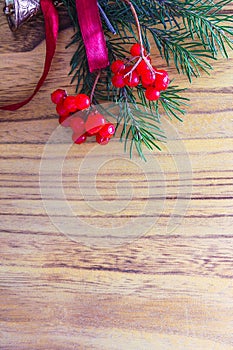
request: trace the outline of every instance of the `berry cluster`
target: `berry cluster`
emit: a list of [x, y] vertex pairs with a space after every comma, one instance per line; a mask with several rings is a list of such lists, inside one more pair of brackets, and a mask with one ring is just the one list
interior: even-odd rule
[[[56, 110], [59, 116], [59, 122], [62, 126], [67, 127], [71, 127], [73, 132], [72, 139], [76, 144], [80, 144], [84, 143], [89, 136], [95, 136], [97, 143], [104, 145], [108, 143], [115, 132], [115, 126], [111, 123], [107, 123], [103, 115], [96, 110], [89, 111], [90, 103], [90, 99], [87, 95], [83, 94], [78, 94], [75, 96], [68, 96], [65, 90], [57, 89], [51, 94], [51, 98], [52, 102], [56, 104]], [[83, 115], [81, 115], [81, 111], [83, 111]], [[78, 112], [78, 115], [73, 113]]]
[[135, 43], [130, 49], [130, 53], [132, 57], [126, 62], [119, 60], [114, 61], [111, 66], [111, 69], [114, 74], [112, 78], [112, 83], [114, 87], [121, 88], [127, 86], [132, 87], [136, 87], [140, 82], [146, 90], [145, 95], [148, 100], [153, 101], [158, 100], [160, 96], [160, 92], [166, 90], [169, 84], [169, 80], [167, 72], [164, 70], [159, 70], [151, 65], [151, 60], [150, 56], [146, 54], [145, 48], [140, 45], [139, 43]]

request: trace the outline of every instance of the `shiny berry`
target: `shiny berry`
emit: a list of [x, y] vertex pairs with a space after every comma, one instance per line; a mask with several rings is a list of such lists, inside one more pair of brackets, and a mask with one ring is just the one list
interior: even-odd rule
[[65, 107], [63, 101], [61, 102], [59, 102], [56, 107], [56, 110], [59, 116], [63, 117], [67, 117], [71, 114], [70, 113]]
[[90, 107], [90, 98], [85, 94], [78, 94], [79, 95], [76, 95], [75, 99], [76, 101], [76, 105], [78, 110], [82, 110], [86, 109]]
[[140, 78], [136, 71], [134, 71], [128, 74], [128, 75], [124, 77], [124, 80], [125, 84], [129, 86], [130, 87], [134, 87], [138, 85], [140, 81]]
[[63, 101], [63, 99], [67, 96], [67, 92], [65, 90], [61, 89], [59, 89], [55, 90], [52, 94], [51, 92], [51, 99], [54, 104], [58, 104], [58, 103]]
[[160, 93], [156, 88], [152, 87], [148, 87], [146, 90], [145, 95], [146, 98], [151, 101], [155, 101], [159, 99], [160, 97]]
[[68, 114], [68, 116], [64, 115], [66, 116], [59, 116], [59, 123], [64, 127], [70, 127], [70, 124], [71, 118]]
[[100, 129], [104, 126], [106, 122], [104, 117], [102, 114], [98, 113], [91, 113], [88, 117], [85, 123], [85, 128], [89, 135], [93, 135], [99, 132]]
[[141, 77], [142, 84], [146, 85], [150, 85], [154, 83], [156, 78], [156, 75], [154, 71], [147, 70], [145, 71], [144, 72]]
[[76, 99], [75, 96], [67, 96], [64, 100], [63, 102], [64, 108], [68, 110], [71, 114], [72, 113], [77, 111]]
[[164, 70], [157, 70], [156, 73], [156, 77], [155, 81], [154, 86], [157, 90], [162, 91], [166, 90], [169, 84], [169, 80], [168, 73]]
[[84, 120], [80, 117], [76, 116], [78, 117], [73, 117], [70, 121], [70, 126], [72, 129], [74, 133], [81, 135], [85, 132], [85, 124]]
[[125, 69], [125, 65], [123, 61], [121, 60], [117, 60], [113, 62], [111, 66], [111, 69], [113, 73], [117, 73], [121, 72]]
[[96, 135], [96, 139], [97, 143], [99, 143], [101, 145], [106, 145], [110, 140], [110, 138], [101, 136], [99, 133]]
[[112, 77], [112, 83], [114, 87], [119, 88], [123, 88], [125, 85], [124, 78], [122, 74], [118, 73], [116, 74]]
[[[141, 54], [141, 45], [138, 43], [134, 43], [136, 44], [133, 44], [130, 50], [130, 54], [133, 56], [141, 56], [142, 52]], [[145, 49], [143, 46], [143, 54], [145, 54]]]
[[150, 84], [144, 83], [146, 82], [141, 81], [143, 87], [146, 88], [153, 86]]
[[115, 132], [115, 128], [113, 124], [112, 123], [108, 123], [106, 124], [100, 129], [99, 134], [101, 136], [107, 138], [109, 138], [113, 136]]
[[150, 63], [150, 59], [148, 58], [145, 60], [143, 60], [137, 65], [136, 70], [139, 75], [143, 75], [146, 72], [150, 70], [147, 64], [147, 62]]
[[132, 71], [133, 67], [133, 65], [130, 65], [126, 66], [124, 70], [121, 74], [125, 75], [124, 76], [131, 71]]
[[81, 135], [79, 134], [73, 133], [72, 138], [74, 143], [79, 144], [81, 144], [85, 142], [87, 137], [87, 135], [85, 133]]

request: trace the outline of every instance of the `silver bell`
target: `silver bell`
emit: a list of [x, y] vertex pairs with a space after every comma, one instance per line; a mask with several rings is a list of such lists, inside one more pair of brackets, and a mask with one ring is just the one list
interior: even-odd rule
[[40, 9], [40, 0], [5, 0], [5, 6], [3, 10], [5, 14], [7, 17], [10, 28], [13, 31], [17, 30], [17, 28], [30, 18], [36, 14]]

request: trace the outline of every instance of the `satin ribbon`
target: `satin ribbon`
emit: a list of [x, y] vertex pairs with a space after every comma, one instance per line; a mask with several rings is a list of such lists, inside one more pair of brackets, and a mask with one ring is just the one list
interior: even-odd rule
[[[105, 68], [109, 64], [107, 50], [100, 18], [100, 16], [97, 4], [97, 0], [76, 0], [76, 5], [79, 23], [85, 46], [90, 71], [92, 72], [97, 69]], [[41, 0], [40, 3], [42, 12], [43, 12], [45, 24], [46, 44], [46, 54], [43, 72], [35, 89], [31, 96], [25, 100], [21, 102], [0, 107], [1, 110], [5, 110], [14, 111], [29, 103], [39, 90], [43, 84], [47, 76], [50, 69], [53, 57], [55, 53], [57, 39], [59, 26], [58, 19], [58, 15], [53, 3], [52, 0]]]
[[78, 20], [84, 43], [86, 51], [89, 67], [90, 72], [100, 69], [104, 68], [109, 65], [107, 49], [101, 22], [99, 11], [97, 3], [97, 0], [76, 0], [76, 8], [78, 16]]
[[40, 4], [44, 17], [45, 22], [46, 44], [46, 55], [44, 65], [44, 69], [41, 78], [40, 78], [34, 91], [30, 97], [25, 100], [18, 103], [7, 105], [0, 108], [0, 109], [13, 111], [18, 109], [30, 102], [39, 90], [43, 84], [46, 78], [50, 68], [55, 51], [58, 32], [58, 15], [56, 10], [51, 0], [41, 0]]

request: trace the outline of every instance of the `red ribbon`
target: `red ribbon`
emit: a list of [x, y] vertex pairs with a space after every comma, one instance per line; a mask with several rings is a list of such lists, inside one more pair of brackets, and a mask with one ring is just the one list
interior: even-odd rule
[[90, 72], [100, 69], [104, 68], [109, 65], [107, 49], [103, 31], [99, 12], [97, 2], [97, 0], [76, 0], [76, 7], [78, 16], [78, 20], [82, 35], [86, 51], [89, 67]]
[[[97, 0], [76, 0], [76, 5], [80, 27], [86, 49], [86, 52], [90, 71], [92, 72], [97, 69], [105, 68], [109, 64], [107, 50], [97, 4]], [[43, 84], [47, 76], [50, 69], [53, 57], [55, 53], [57, 39], [59, 26], [58, 21], [58, 14], [51, 0], [40, 0], [41, 8], [44, 16], [46, 40], [46, 54], [43, 72], [32, 95], [25, 100], [21, 102], [0, 107], [1, 110], [7, 110], [14, 111], [29, 103], [39, 90]]]
[[51, 0], [41, 0], [40, 3], [41, 7], [44, 17], [45, 22], [46, 44], [46, 54], [43, 73], [33, 93], [30, 97], [25, 100], [18, 103], [7, 105], [0, 108], [0, 109], [13, 111], [18, 109], [30, 102], [39, 90], [43, 84], [45, 80], [50, 69], [51, 64], [55, 51], [58, 32], [58, 15], [56, 10]]

